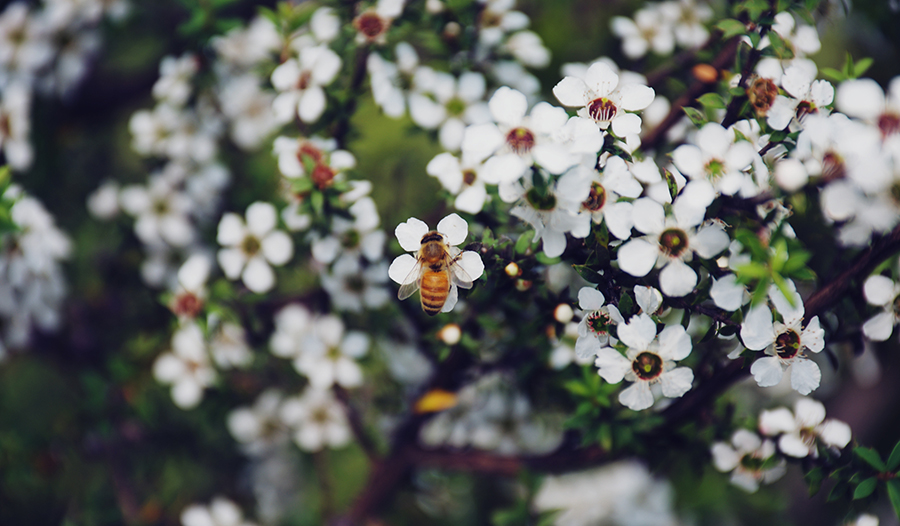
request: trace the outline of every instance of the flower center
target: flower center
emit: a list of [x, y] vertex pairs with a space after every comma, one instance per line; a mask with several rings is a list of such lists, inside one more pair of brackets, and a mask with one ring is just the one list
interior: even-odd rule
[[316, 423], [321, 424], [325, 424], [330, 422], [330, 416], [328, 411], [326, 407], [319, 407], [314, 409], [311, 415], [311, 420]]
[[301, 74], [297, 82], [296, 87], [299, 90], [304, 90], [309, 87], [312, 75], [310, 71], [304, 70]]
[[446, 107], [447, 113], [451, 116], [461, 116], [465, 111], [467, 107], [465, 101], [457, 97], [454, 97], [447, 102]]
[[822, 178], [826, 181], [845, 178], [846, 173], [846, 169], [843, 158], [835, 152], [829, 151], [823, 155], [822, 170]]
[[387, 22], [373, 11], [368, 11], [359, 15], [353, 22], [354, 27], [370, 41], [374, 40], [387, 30]]
[[712, 180], [720, 177], [724, 175], [725, 171], [725, 166], [724, 162], [718, 159], [710, 159], [706, 164], [704, 168], [706, 172]]
[[608, 334], [609, 322], [610, 319], [608, 313], [598, 310], [588, 315], [586, 322], [587, 327], [593, 332], [599, 335]]
[[772, 80], [767, 78], [758, 78], [753, 81], [751, 85], [747, 90], [747, 94], [749, 102], [760, 116], [765, 115], [774, 102], [778, 94], [778, 88]]
[[807, 115], [814, 114], [818, 113], [818, 108], [812, 102], [803, 100], [799, 103], [796, 110], [796, 116], [798, 121], [802, 121]]
[[600, 183], [594, 182], [591, 187], [589, 197], [581, 204], [584, 208], [592, 212], [595, 212], [601, 210], [605, 204], [606, 198], [607, 197], [605, 189]]
[[588, 113], [595, 121], [602, 122], [610, 122], [617, 114], [618, 110], [616, 105], [610, 100], [604, 97], [602, 97], [592, 101], [588, 106]]
[[203, 302], [198, 296], [191, 292], [183, 292], [176, 297], [172, 307], [173, 313], [177, 316], [182, 316], [190, 318], [193, 318], [197, 316], [203, 307]]
[[519, 127], [512, 130], [507, 134], [506, 141], [512, 151], [520, 155], [527, 153], [535, 146], [535, 135], [528, 129], [523, 127]]
[[664, 231], [660, 234], [659, 243], [664, 252], [671, 257], [679, 257], [688, 247], [688, 236], [684, 231], [672, 228]]
[[786, 332], [782, 333], [777, 336], [774, 344], [776, 353], [779, 357], [786, 360], [794, 357], [800, 352], [800, 336], [795, 330], [787, 330]]
[[554, 209], [556, 204], [556, 198], [552, 193], [539, 191], [537, 188], [531, 188], [525, 193], [526, 200], [537, 210], [549, 211]]
[[311, 178], [314, 183], [320, 190], [330, 186], [336, 174], [330, 167], [322, 163], [318, 163], [312, 171]]
[[878, 127], [881, 132], [883, 137], [886, 137], [891, 134], [900, 133], [900, 115], [889, 113], [884, 113], [878, 119]]
[[646, 381], [652, 380], [661, 375], [663, 362], [661, 358], [657, 355], [648, 351], [644, 351], [636, 356], [632, 364], [632, 368], [637, 377]]
[[467, 186], [471, 186], [477, 179], [477, 175], [475, 171], [471, 169], [463, 170], [463, 184]]
[[361, 238], [360, 234], [355, 230], [351, 229], [344, 233], [341, 240], [341, 243], [344, 248], [353, 248], [358, 246], [360, 242]]
[[241, 246], [242, 251], [246, 254], [251, 257], [255, 255], [260, 251], [261, 247], [261, 243], [256, 237], [252, 235], [247, 235], [243, 240]]
[[741, 457], [740, 462], [741, 467], [750, 472], [759, 472], [764, 464], [764, 460], [756, 456], [752, 453], [748, 453]]
[[353, 292], [357, 293], [361, 293], [365, 290], [366, 286], [365, 280], [361, 277], [357, 275], [351, 275], [346, 278], [345, 282], [347, 289]]

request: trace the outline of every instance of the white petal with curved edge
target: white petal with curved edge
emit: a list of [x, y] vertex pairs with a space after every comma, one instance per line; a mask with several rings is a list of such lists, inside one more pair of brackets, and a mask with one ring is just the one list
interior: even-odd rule
[[763, 434], [769, 436], [793, 432], [797, 427], [795, 419], [791, 411], [783, 407], [772, 410], [765, 410], [760, 413], [758, 427]]
[[627, 136], [640, 134], [641, 130], [642, 120], [638, 115], [631, 113], [626, 113], [620, 112], [611, 122], [611, 126], [614, 133], [617, 137], [624, 138]]
[[622, 381], [626, 373], [632, 369], [631, 361], [626, 358], [613, 348], [608, 347], [604, 347], [597, 350], [597, 355], [594, 362], [595, 366], [599, 368], [598, 373], [604, 380], [610, 383], [618, 383]]
[[755, 361], [751, 367], [751, 373], [759, 386], [764, 387], [770, 387], [776, 385], [781, 382], [784, 372], [778, 359], [774, 357], [766, 356]]
[[644, 276], [652, 270], [656, 263], [659, 253], [658, 247], [641, 238], [630, 240], [619, 248], [618, 255], [618, 259], [620, 268], [632, 276], [640, 277]]
[[532, 150], [532, 154], [536, 163], [552, 174], [558, 175], [561, 174], [578, 162], [578, 158], [570, 153], [564, 145], [553, 143], [537, 144]]
[[454, 284], [452, 284], [449, 293], [445, 302], [441, 310], [442, 313], [450, 312], [454, 308], [458, 301], [458, 287]]
[[840, 448], [845, 448], [852, 438], [851, 428], [844, 422], [832, 419], [829, 419], [819, 426], [817, 431], [822, 441], [828, 445]]
[[473, 214], [476, 214], [482, 211], [484, 204], [487, 200], [487, 192], [484, 185], [474, 185], [466, 188], [461, 192], [457, 196], [454, 202], [454, 207], [458, 210]]
[[557, 132], [567, 124], [569, 117], [566, 111], [562, 108], [553, 106], [546, 102], [539, 102], [531, 109], [531, 129], [537, 133], [550, 135]]
[[841, 83], [836, 92], [835, 101], [835, 107], [840, 111], [850, 116], [868, 120], [875, 119], [884, 109], [885, 98], [883, 91], [876, 81], [868, 78], [849, 80]]
[[796, 401], [794, 408], [794, 412], [797, 425], [801, 428], [812, 428], [824, 421], [826, 414], [825, 406], [822, 403], [812, 399], [806, 398], [801, 398]]
[[799, 359], [794, 362], [791, 367], [791, 385], [794, 390], [803, 395], [809, 394], [819, 386], [821, 378], [821, 371], [816, 363], [808, 359]]
[[604, 209], [603, 216], [610, 232], [617, 238], [621, 240], [626, 240], [630, 238], [633, 225], [633, 207], [632, 203], [624, 201], [608, 205]]
[[274, 272], [264, 258], [258, 256], [250, 259], [241, 276], [244, 283], [251, 291], [258, 293], [263, 293], [271, 290], [275, 283], [275, 277]]
[[620, 102], [621, 108], [627, 111], [638, 111], [647, 108], [653, 101], [655, 97], [655, 91], [650, 87], [639, 84], [628, 84], [620, 88], [621, 97]]
[[484, 264], [479, 254], [473, 251], [464, 251], [457, 262], [457, 266], [461, 267], [466, 273], [471, 280], [476, 280], [481, 277], [484, 271]]
[[275, 266], [280, 266], [286, 264], [293, 256], [293, 242], [290, 236], [284, 232], [280, 231], [273, 231], [262, 240], [261, 248], [265, 259]]
[[661, 271], [659, 275], [659, 281], [662, 292], [667, 296], [672, 297], [681, 297], [692, 292], [697, 283], [698, 278], [696, 272], [689, 266], [680, 260], [674, 260], [665, 266]]
[[804, 458], [810, 454], [810, 449], [808, 445], [804, 443], [803, 439], [797, 434], [785, 434], [780, 437], [779, 442], [779, 449], [785, 454], [797, 458]]
[[642, 198], [633, 202], [633, 215], [634, 225], [637, 230], [647, 234], [657, 234], [662, 232], [665, 227], [665, 212], [663, 206], [650, 198]]
[[864, 284], [863, 292], [868, 303], [879, 306], [885, 306], [892, 302], [896, 295], [896, 285], [890, 278], [880, 275], [874, 275], [867, 278]]
[[244, 238], [246, 231], [243, 219], [239, 215], [229, 212], [223, 215], [219, 223], [217, 233], [217, 242], [223, 246], [231, 246], [236, 245], [241, 242]]
[[401, 285], [415, 281], [419, 276], [415, 273], [410, 274], [417, 262], [416, 258], [408, 254], [402, 254], [393, 260], [389, 268], [388, 273], [391, 280]]
[[570, 107], [582, 107], [589, 103], [591, 99], [590, 91], [588, 87], [582, 79], [575, 77], [568, 76], [563, 78], [553, 89], [553, 93], [562, 105]]
[[691, 339], [682, 325], [669, 325], [659, 335], [659, 356], [665, 360], [673, 360], [677, 361], [685, 358], [691, 353], [692, 347]]
[[481, 175], [484, 181], [489, 184], [500, 184], [511, 183], [518, 180], [526, 171], [530, 166], [521, 157], [514, 153], [507, 153], [509, 154], [496, 155], [490, 158], [484, 163]]
[[541, 236], [543, 242], [542, 247], [543, 252], [550, 258], [561, 256], [566, 247], [566, 238], [564, 233], [546, 228]]
[[635, 383], [620, 393], [618, 397], [619, 402], [633, 410], [638, 411], [649, 408], [653, 405], [654, 399], [648, 384], [645, 382], [640, 381]]
[[713, 459], [713, 463], [716, 469], [721, 472], [728, 472], [734, 469], [738, 464], [740, 460], [740, 456], [733, 448], [722, 442], [718, 442], [713, 444], [711, 451]]
[[650, 344], [656, 336], [656, 323], [646, 313], [642, 313], [631, 317], [626, 324], [619, 326], [618, 331], [618, 338], [629, 347], [635, 349], [644, 350], [648, 348]]
[[582, 287], [578, 293], [579, 307], [585, 311], [593, 311], [598, 310], [605, 304], [605, 296], [598, 290], [591, 287]]
[[196, 407], [202, 399], [203, 389], [199, 384], [192, 379], [184, 379], [174, 384], [171, 391], [171, 395], [174, 402], [180, 409], [190, 409]]
[[505, 86], [501, 86], [494, 94], [489, 101], [489, 108], [492, 115], [498, 123], [511, 127], [519, 125], [526, 114], [528, 105], [526, 96], [518, 91]]
[[713, 283], [710, 289], [710, 295], [716, 306], [726, 311], [733, 312], [737, 310], [743, 305], [746, 289], [744, 285], [738, 283], [735, 275], [730, 273], [718, 279], [713, 278]]
[[324, 90], [318, 86], [309, 86], [300, 97], [297, 114], [301, 121], [308, 123], [314, 123], [321, 117], [326, 107], [326, 99]]
[[421, 239], [429, 230], [428, 225], [422, 221], [416, 218], [411, 218], [404, 222], [399, 224], [395, 229], [395, 234], [402, 248], [409, 252], [417, 252], [421, 246]]
[[818, 316], [814, 316], [809, 322], [802, 332], [801, 337], [801, 341], [802, 345], [812, 352], [816, 353], [821, 352], [824, 348], [824, 330], [820, 326]]
[[462, 243], [466, 239], [468, 232], [468, 226], [466, 221], [457, 214], [453, 213], [443, 218], [437, 225], [437, 231], [443, 233], [447, 238], [447, 243], [452, 246], [456, 246]]
[[692, 240], [691, 248], [702, 258], [709, 259], [720, 253], [727, 248], [730, 242], [730, 238], [721, 225], [717, 223], [713, 223], [700, 228]]
[[699, 147], [691, 144], [686, 144], [680, 146], [673, 151], [673, 161], [677, 169], [684, 174], [690, 177], [701, 177], [704, 173], [704, 156]]
[[217, 254], [217, 259], [219, 264], [227, 278], [232, 280], [237, 279], [244, 267], [247, 261], [247, 257], [241, 249], [237, 248], [221, 249]]
[[888, 312], [882, 312], [867, 320], [863, 325], [863, 331], [866, 337], [874, 341], [886, 341], [891, 335], [893, 331], [894, 321], [894, 316]]
[[258, 237], [262, 237], [274, 228], [277, 222], [277, 212], [274, 206], [270, 203], [257, 201], [248, 206], [246, 213], [247, 227], [249, 231]]
[[762, 350], [775, 341], [775, 336], [772, 313], [767, 305], [763, 304], [751, 308], [744, 320], [741, 326], [740, 336], [744, 344], [748, 349], [755, 350]]
[[660, 379], [663, 395], [670, 398], [674, 398], [682, 396], [691, 389], [692, 383], [694, 376], [693, 371], [687, 367], [679, 367], [661, 375]]
[[589, 67], [584, 76], [584, 84], [595, 93], [592, 94], [597, 97], [606, 97], [610, 95], [619, 83], [619, 77], [606, 62], [595, 62]]

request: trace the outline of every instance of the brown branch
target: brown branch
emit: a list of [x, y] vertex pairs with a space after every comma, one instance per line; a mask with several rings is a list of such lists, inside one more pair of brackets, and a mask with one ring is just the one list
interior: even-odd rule
[[374, 440], [366, 431], [362, 418], [358, 410], [350, 401], [350, 396], [346, 389], [339, 386], [335, 385], [333, 391], [336, 397], [344, 406], [348, 421], [357, 443], [358, 443], [371, 462], [377, 462], [380, 457], [377, 446]]
[[370, 51], [368, 45], [357, 48], [356, 57], [353, 75], [348, 91], [348, 98], [342, 114], [340, 118], [336, 124], [333, 136], [336, 141], [339, 148], [345, 148], [346, 136], [350, 129], [350, 121], [355, 111], [360, 89], [365, 79], [367, 70], [367, 59]]
[[[682, 108], [692, 105], [699, 96], [715, 89], [716, 83], [708, 83], [700, 79], [695, 79], [693, 83], [688, 87], [684, 94], [673, 102], [669, 112], [662, 122], [647, 134], [642, 140], [642, 148], [651, 149], [657, 147], [664, 138], [667, 131], [671, 128], [685, 116]], [[740, 37], [732, 37], [710, 64], [717, 70], [722, 69], [735, 58], [740, 41]]]

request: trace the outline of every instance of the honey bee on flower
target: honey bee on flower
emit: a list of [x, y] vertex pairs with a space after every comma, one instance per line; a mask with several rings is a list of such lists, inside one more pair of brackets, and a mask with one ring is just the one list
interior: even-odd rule
[[419, 290], [423, 310], [430, 315], [451, 311], [458, 301], [458, 288], [471, 288], [474, 281], [483, 274], [484, 266], [480, 256], [476, 252], [460, 250], [457, 246], [467, 238], [468, 228], [466, 221], [456, 214], [451, 214], [441, 220], [434, 232], [421, 220], [414, 218], [398, 225], [394, 232], [403, 249], [416, 254], [403, 254], [394, 260], [389, 269], [389, 277], [401, 285], [398, 296], [402, 301]]

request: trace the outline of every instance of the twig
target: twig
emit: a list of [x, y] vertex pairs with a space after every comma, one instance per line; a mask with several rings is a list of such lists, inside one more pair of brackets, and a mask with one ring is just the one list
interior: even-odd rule
[[[642, 147], [646, 149], [654, 149], [665, 137], [666, 132], [684, 116], [682, 108], [692, 105], [697, 97], [715, 88], [715, 84], [707, 83], [699, 79], [695, 79], [682, 96], [677, 99], [672, 105], [669, 113], [657, 127], [650, 131], [642, 140]], [[711, 66], [718, 70], [724, 68], [729, 62], [733, 61], [740, 43], [740, 37], [733, 37], [712, 61]]]
[[367, 69], [367, 59], [370, 51], [368, 45], [357, 48], [353, 77], [348, 91], [349, 95], [341, 117], [336, 124], [333, 136], [336, 141], [339, 148], [344, 148], [347, 134], [350, 128], [350, 120], [355, 111], [360, 88], [365, 78]]
[[366, 431], [360, 414], [356, 407], [350, 401], [349, 394], [346, 389], [339, 386], [334, 386], [333, 390], [337, 399], [344, 405], [349, 423], [356, 440], [371, 462], [377, 462], [380, 458], [376, 443]]

